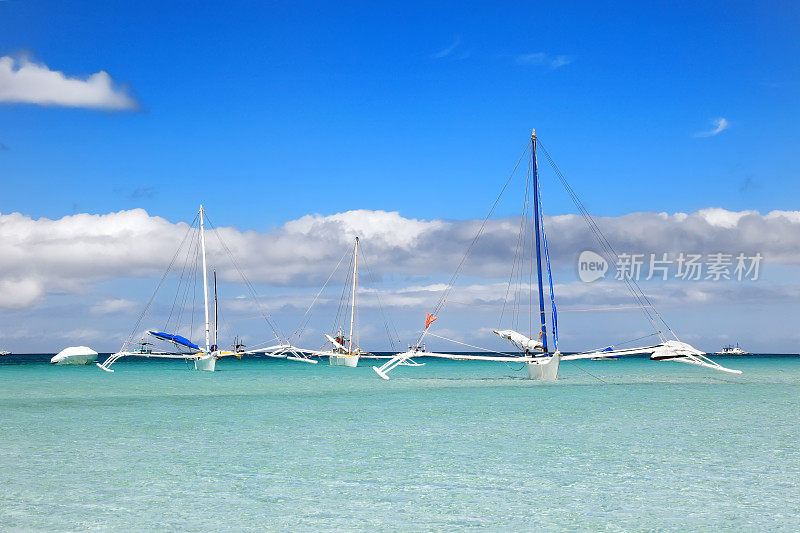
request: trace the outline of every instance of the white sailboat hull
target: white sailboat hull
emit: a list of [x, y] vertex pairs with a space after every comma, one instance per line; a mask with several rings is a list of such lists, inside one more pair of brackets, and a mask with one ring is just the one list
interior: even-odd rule
[[560, 353], [556, 353], [550, 357], [543, 357], [526, 364], [528, 372], [529, 379], [541, 381], [555, 381], [558, 377], [558, 371], [561, 357]]
[[207, 371], [214, 372], [216, 364], [216, 357], [213, 355], [208, 355], [195, 360], [195, 369], [199, 371]]
[[329, 362], [331, 366], [338, 366], [357, 367], [359, 355], [333, 354], [329, 356]]

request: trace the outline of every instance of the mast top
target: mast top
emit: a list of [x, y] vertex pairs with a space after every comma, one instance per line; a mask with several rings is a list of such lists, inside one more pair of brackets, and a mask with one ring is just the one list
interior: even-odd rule
[[533, 129], [532, 130], [531, 138], [534, 139], [536, 138], [536, 133], [535, 128]]

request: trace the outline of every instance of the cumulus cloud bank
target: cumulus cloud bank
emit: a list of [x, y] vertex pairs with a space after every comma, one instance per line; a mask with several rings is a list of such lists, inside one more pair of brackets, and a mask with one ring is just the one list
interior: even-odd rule
[[10, 56], [0, 57], [0, 102], [13, 103], [26, 103], [47, 106], [57, 106], [115, 110], [133, 110], [138, 108], [138, 103], [125, 90], [115, 87], [109, 74], [103, 70], [83, 78], [66, 76], [63, 72], [50, 70], [46, 65], [33, 62], [24, 58], [18, 61]]
[[[450, 221], [409, 219], [395, 212], [356, 210], [327, 216], [306, 215], [270, 232], [243, 231], [229, 226], [216, 229], [249, 279], [255, 283], [288, 287], [319, 286], [350, 247], [355, 236], [360, 235], [371, 272], [378, 276], [389, 275], [430, 279], [452, 273], [481, 223], [477, 220]], [[36, 219], [17, 213], [0, 215], [0, 308], [23, 308], [32, 306], [54, 291], [79, 293], [102, 281], [161, 275], [190, 227], [185, 223], [173, 223], [139, 209], [101, 215], [77, 214], [56, 220]], [[800, 266], [800, 211], [774, 211], [763, 215], [754, 211], [731, 211], [711, 207], [688, 215], [645, 212], [596, 219], [617, 250], [629, 252], [762, 253], [765, 263]], [[490, 221], [465, 266], [465, 275], [496, 281], [507, 278], [515, 250], [519, 220], [510, 218]], [[579, 215], [546, 216], [551, 258], [556, 266], [573, 266], [579, 252], [598, 247]], [[213, 231], [207, 235], [210, 263], [215, 266], [223, 280], [236, 281], [240, 279]], [[385, 295], [389, 304], [415, 300], [420, 290], [429, 296], [432, 288], [424, 285]], [[110, 299], [103, 307], [113, 308], [121, 303]]]

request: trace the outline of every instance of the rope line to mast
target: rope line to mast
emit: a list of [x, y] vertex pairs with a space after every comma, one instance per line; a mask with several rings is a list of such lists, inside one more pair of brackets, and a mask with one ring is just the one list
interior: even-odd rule
[[235, 258], [225, 242], [219, 232], [206, 213], [206, 220], [222, 246], [228, 255], [230, 260], [244, 282], [250, 293], [256, 305], [264, 320], [272, 331], [276, 339], [285, 343], [286, 338], [281, 335], [278, 330], [277, 324], [274, 323], [269, 314], [264, 312], [261, 304], [255, 289], [236, 261]]
[[190, 233], [199, 215], [199, 212], [192, 223], [187, 229], [187, 231], [179, 246], [176, 250], [166, 270], [159, 281], [148, 302], [138, 318], [132, 331], [121, 347], [120, 352], [124, 352], [129, 345], [138, 330], [143, 319], [147, 313], [154, 300], [156, 295], [166, 278], [179, 254], [179, 253]]
[[295, 336], [299, 339], [302, 335], [311, 317], [310, 312], [313, 307], [332, 278], [337, 271], [348, 252], [346, 250], [337, 264], [321, 288], [316, 295], [304, 314], [298, 327], [287, 340], [291, 341]]
[[519, 357], [518, 355], [510, 354], [489, 349], [473, 345], [463, 342], [452, 339], [447, 338], [433, 333], [429, 333], [430, 336], [442, 339], [443, 340], [451, 342], [480, 350], [490, 353], [494, 353], [500, 355], [510, 357]]
[[[613, 247], [600, 229], [597, 223], [588, 211], [585, 206], [570, 185], [543, 144], [539, 141], [540, 146], [548, 161], [570, 197], [601, 246], [609, 257], [619, 260], [619, 256]], [[631, 293], [640, 304], [644, 312], [656, 331], [660, 332], [660, 328], [648, 310], [649, 307], [656, 316], [677, 341], [677, 336], [660, 314], [635, 280], [629, 279], [623, 276], [623, 280]], [[647, 307], [643, 302], [648, 303]], [[659, 335], [663, 341], [663, 336]]]
[[[391, 349], [395, 351], [395, 345], [394, 338], [390, 329], [390, 322], [384, 309], [380, 295], [380, 291], [376, 291], [375, 293], [383, 320], [385, 329], [390, 342]], [[366, 255], [363, 251], [363, 242], [362, 245], [362, 260], [367, 271], [367, 274], [371, 283], [376, 284], [376, 280], [372, 270], [369, 265], [366, 259]], [[395, 325], [392, 321], [391, 325], [391, 329], [394, 330], [395, 337], [397, 338], [398, 346], [402, 346], [400, 338]]]
[[[485, 218], [483, 220], [479, 230], [469, 245], [456, 270], [451, 277], [446, 288], [439, 301], [435, 306], [432, 314], [436, 316], [442, 308], [450, 293], [461, 271], [475, 244], [484, 231], [489, 219], [493, 213], [511, 181], [517, 169], [527, 153], [531, 143], [526, 143], [526, 147], [513, 169]], [[420, 344], [422, 340], [428, 331], [426, 327], [421, 333], [416, 344]]]

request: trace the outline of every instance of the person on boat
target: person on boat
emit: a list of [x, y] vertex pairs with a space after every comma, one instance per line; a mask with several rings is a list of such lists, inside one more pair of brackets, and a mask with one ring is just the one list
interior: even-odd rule
[[346, 340], [341, 332], [334, 340], [340, 345], [343, 347], [346, 346]]

